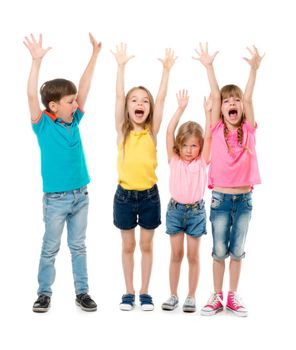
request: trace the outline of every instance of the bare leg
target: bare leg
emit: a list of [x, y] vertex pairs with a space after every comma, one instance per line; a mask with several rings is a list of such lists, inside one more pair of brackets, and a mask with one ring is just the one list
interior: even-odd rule
[[198, 282], [200, 270], [199, 254], [200, 238], [195, 238], [188, 235], [187, 236], [187, 255], [189, 266], [189, 289], [188, 296], [195, 297], [195, 294]]
[[135, 290], [133, 284], [134, 259], [134, 253], [136, 244], [135, 237], [135, 230], [133, 229], [131, 230], [123, 230], [121, 231], [122, 239], [122, 263], [125, 281], [126, 287], [126, 292], [129, 294], [135, 294]]
[[229, 270], [230, 278], [230, 284], [229, 289], [230, 291], [235, 292], [237, 291], [240, 275], [241, 270], [242, 260], [237, 260], [231, 259], [230, 262]]
[[154, 230], [147, 230], [143, 228], [141, 228], [140, 233], [140, 247], [142, 255], [141, 265], [142, 275], [142, 285], [140, 290], [140, 294], [148, 294], [148, 290], [151, 273], [152, 268], [153, 256], [153, 242]]
[[223, 284], [223, 280], [225, 269], [225, 260], [215, 260], [214, 258], [213, 263], [213, 272], [214, 284], [214, 288], [215, 292], [219, 292], [222, 291]]
[[181, 263], [184, 255], [184, 233], [179, 233], [170, 236], [171, 250], [171, 254], [169, 272], [171, 295], [178, 295], [177, 293], [178, 285], [180, 274]]

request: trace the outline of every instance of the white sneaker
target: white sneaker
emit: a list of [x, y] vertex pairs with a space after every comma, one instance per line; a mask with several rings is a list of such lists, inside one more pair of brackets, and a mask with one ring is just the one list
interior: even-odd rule
[[171, 311], [177, 308], [178, 306], [178, 297], [175, 295], [171, 295], [162, 305], [162, 309], [166, 311]]
[[190, 296], [188, 296], [185, 301], [183, 305], [183, 312], [187, 312], [189, 313], [194, 312], [196, 311], [195, 298]]

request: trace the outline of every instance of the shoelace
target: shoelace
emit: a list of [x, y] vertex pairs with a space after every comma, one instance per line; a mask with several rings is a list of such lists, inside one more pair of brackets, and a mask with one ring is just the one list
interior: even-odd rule
[[84, 301], [89, 300], [91, 300], [91, 297], [87, 294], [83, 294], [82, 296], [81, 294], [80, 300]]
[[185, 304], [188, 305], [194, 306], [195, 304], [195, 299], [192, 297], [187, 297], [185, 301]]
[[236, 293], [232, 293], [234, 294], [230, 294], [231, 301], [235, 307], [242, 307], [244, 308], [243, 302], [241, 297]]
[[214, 307], [220, 302], [222, 305], [222, 300], [218, 294], [217, 293], [213, 293], [209, 299], [207, 304], [210, 305]]
[[169, 299], [164, 303], [171, 305], [173, 305], [177, 303], [178, 302], [178, 298], [175, 296], [173, 295], [169, 297]]

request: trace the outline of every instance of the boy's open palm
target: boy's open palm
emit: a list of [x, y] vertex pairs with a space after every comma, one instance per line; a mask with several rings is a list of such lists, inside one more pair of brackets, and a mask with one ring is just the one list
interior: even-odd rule
[[49, 47], [45, 49], [42, 46], [42, 34], [39, 35], [39, 41], [37, 42], [33, 34], [31, 34], [31, 38], [25, 37], [24, 45], [27, 47], [31, 54], [33, 60], [38, 59], [42, 59], [45, 55], [51, 48], [52, 47]]

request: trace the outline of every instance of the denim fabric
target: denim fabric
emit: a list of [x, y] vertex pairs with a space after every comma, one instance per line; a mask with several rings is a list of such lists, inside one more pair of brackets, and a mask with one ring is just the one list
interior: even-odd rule
[[172, 199], [171, 199], [168, 205], [166, 216], [166, 232], [171, 235], [181, 232], [183, 232], [193, 237], [199, 237], [206, 233], [206, 214], [204, 205], [204, 201], [202, 200], [193, 204], [181, 204]]
[[226, 194], [214, 191], [213, 190], [211, 205], [210, 220], [212, 224], [213, 246], [212, 256], [218, 260], [223, 260], [230, 255], [233, 259], [238, 260], [244, 258], [245, 254], [244, 247], [248, 229], [249, 222], [251, 218], [252, 206], [252, 194], [251, 192], [243, 194]]
[[127, 230], [135, 228], [138, 225], [146, 229], [156, 229], [161, 223], [161, 219], [160, 200], [157, 185], [155, 185], [150, 189], [141, 191], [133, 190], [125, 190], [119, 184], [114, 197], [113, 213], [114, 225], [121, 230]]
[[45, 231], [39, 265], [38, 280], [39, 284], [38, 295], [43, 294], [50, 296], [52, 295], [52, 291], [51, 287], [55, 279], [55, 259], [60, 247], [61, 238], [65, 223], [67, 223], [67, 242], [71, 253], [72, 263], [72, 269], [74, 280], [75, 294], [88, 293], [88, 281], [86, 257], [86, 248], [85, 243], [89, 200], [86, 186], [80, 189], [66, 192], [45, 193], [43, 199], [43, 204]]

